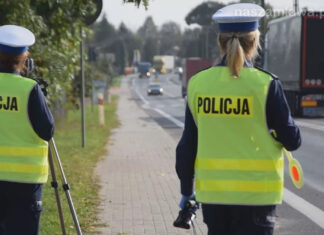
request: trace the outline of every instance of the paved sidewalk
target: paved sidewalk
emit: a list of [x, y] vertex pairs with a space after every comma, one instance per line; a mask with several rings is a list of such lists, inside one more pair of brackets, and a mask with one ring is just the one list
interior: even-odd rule
[[[158, 124], [153, 121], [137, 103], [133, 99], [130, 88], [128, 86], [128, 78], [123, 78], [122, 85], [120, 91], [120, 100], [117, 113], [121, 122], [121, 126], [113, 132], [109, 146], [109, 152], [107, 157], [98, 164], [96, 171], [100, 177], [102, 186], [100, 193], [102, 200], [100, 217], [108, 226], [101, 230], [103, 235], [161, 235], [192, 234], [189, 230], [178, 229], [174, 228], [172, 224], [178, 213], [178, 204], [180, 199], [179, 188], [179, 181], [175, 172], [175, 153], [176, 143]], [[198, 234], [206, 234], [206, 227], [201, 223], [202, 216], [199, 212], [197, 221], [199, 222]]]

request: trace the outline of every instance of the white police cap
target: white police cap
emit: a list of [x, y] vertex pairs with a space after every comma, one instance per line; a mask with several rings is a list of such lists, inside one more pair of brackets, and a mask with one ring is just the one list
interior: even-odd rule
[[219, 23], [219, 27], [220, 31], [225, 32], [236, 32], [253, 31], [257, 29], [259, 25], [258, 22], [261, 18], [265, 16], [265, 10], [260, 6], [255, 4], [247, 3], [240, 3], [238, 4], [233, 4], [220, 9], [212, 16], [213, 20], [217, 21]]
[[5, 26], [0, 26], [0, 51], [11, 54], [19, 54], [23, 53], [29, 49], [27, 48], [35, 43], [35, 37], [33, 33], [29, 30], [23, 27], [15, 25], [3, 25]]

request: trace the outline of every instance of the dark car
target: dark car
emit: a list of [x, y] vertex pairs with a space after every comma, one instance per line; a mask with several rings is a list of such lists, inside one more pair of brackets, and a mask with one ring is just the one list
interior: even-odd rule
[[147, 95], [163, 95], [163, 89], [160, 84], [150, 84], [147, 89]]

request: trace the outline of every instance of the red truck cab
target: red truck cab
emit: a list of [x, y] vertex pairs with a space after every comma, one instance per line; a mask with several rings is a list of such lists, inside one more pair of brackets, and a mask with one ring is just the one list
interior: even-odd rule
[[185, 58], [183, 62], [183, 66], [182, 85], [182, 97], [185, 98], [187, 94], [187, 89], [188, 83], [191, 77], [195, 75], [195, 74], [212, 66], [212, 60], [203, 58]]

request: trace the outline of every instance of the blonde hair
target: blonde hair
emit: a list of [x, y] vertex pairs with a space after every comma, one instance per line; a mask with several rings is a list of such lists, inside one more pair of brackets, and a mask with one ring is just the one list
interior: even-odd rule
[[248, 32], [231, 32], [227, 33], [221, 32], [218, 36], [218, 43], [220, 47], [222, 54], [226, 54], [226, 65], [230, 68], [231, 74], [235, 77], [239, 77], [239, 71], [244, 67], [244, 63], [247, 58], [253, 60], [257, 57], [258, 53], [258, 48], [260, 48], [260, 34], [259, 30]]

